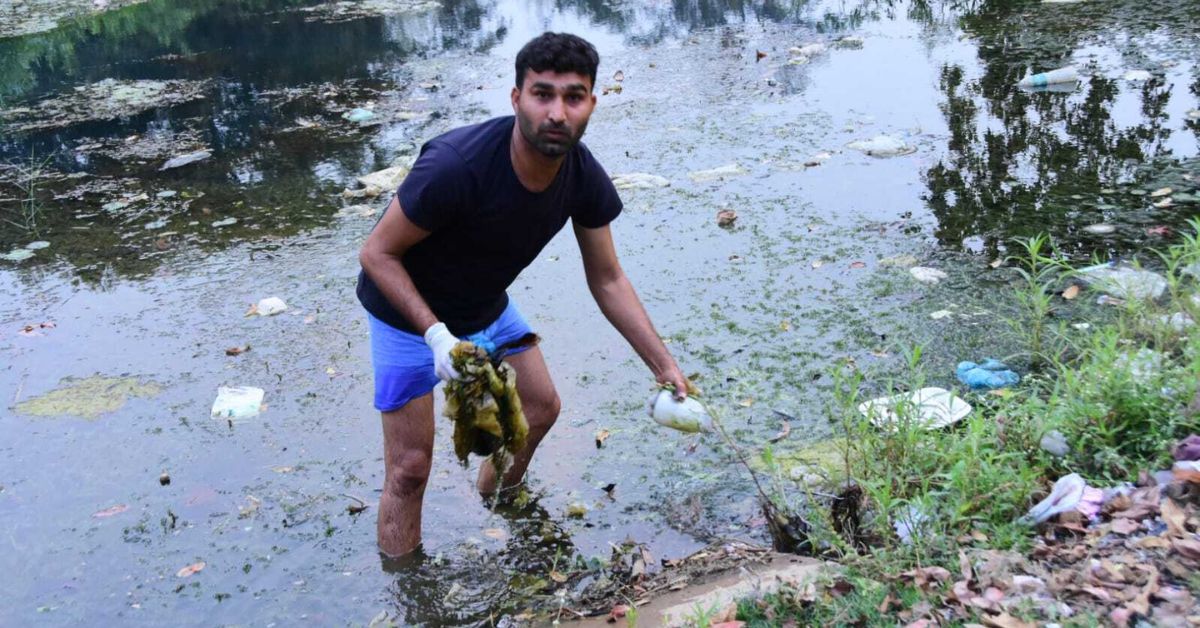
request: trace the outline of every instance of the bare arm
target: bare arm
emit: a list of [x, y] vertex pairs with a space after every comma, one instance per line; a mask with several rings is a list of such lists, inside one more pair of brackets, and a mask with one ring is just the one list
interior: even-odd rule
[[366, 240], [360, 253], [360, 263], [365, 272], [378, 287], [390, 304], [400, 313], [421, 333], [437, 322], [437, 318], [416, 288], [402, 263], [402, 257], [408, 249], [430, 235], [431, 233], [413, 224], [402, 211], [397, 198], [393, 197], [383, 218]]
[[677, 397], [686, 395], [687, 381], [654, 328], [632, 285], [619, 264], [609, 226], [591, 229], [575, 225], [574, 230], [580, 248], [589, 289], [604, 315], [629, 343], [654, 374], [658, 383], [674, 385]]

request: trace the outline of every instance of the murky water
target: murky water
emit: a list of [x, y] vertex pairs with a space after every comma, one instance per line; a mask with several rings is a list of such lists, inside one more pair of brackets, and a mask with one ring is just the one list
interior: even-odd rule
[[[682, 555], [717, 537], [766, 538], [743, 479], [717, 440], [666, 433], [642, 416], [649, 375], [592, 305], [570, 236], [557, 239], [510, 291], [540, 333], [564, 403], [563, 416], [532, 466], [533, 506], [493, 515], [480, 503], [441, 430], [426, 511], [426, 560], [406, 565], [383, 565], [374, 549], [374, 509], [351, 516], [353, 496], [375, 504], [383, 470], [363, 318], [353, 295], [357, 249], [373, 221], [344, 206], [385, 202], [341, 197], [357, 176], [408, 159], [423, 140], [456, 125], [508, 112], [512, 56], [543, 29], [572, 30], [596, 42], [603, 59], [588, 144], [612, 173], [646, 172], [668, 178], [670, 188], [624, 190], [627, 211], [613, 226], [624, 264], [664, 336], [742, 440], [752, 446], [780, 430], [774, 409], [796, 417], [784, 451], [827, 434], [828, 370], [847, 357], [882, 378], [899, 373], [898, 346], [924, 340], [935, 360], [953, 360], [940, 339], [966, 336], [953, 346], [992, 351], [998, 320], [984, 305], [1010, 278], [988, 266], [1016, 237], [1047, 230], [1072, 257], [1132, 256], [1165, 240], [1196, 212], [1200, 135], [1200, 6], [1190, 2], [1095, 0], [1074, 4], [1023, 2], [672, 2], [318, 3], [311, 0], [151, 0], [113, 11], [75, 14], [50, 30], [0, 41], [0, 96], [6, 111], [0, 143], [0, 256], [44, 240], [26, 261], [0, 261], [0, 428], [0, 535], [5, 541], [3, 623], [365, 624], [384, 609], [401, 623], [472, 624], [557, 606], [549, 571], [579, 557], [603, 556], [627, 537], [647, 544], [656, 557]], [[21, 403], [98, 376], [156, 384], [156, 395], [133, 397], [95, 418], [31, 415]], [[218, 385], [266, 388], [267, 411], [252, 421], [230, 425], [207, 416]], [[165, 80], [181, 101], [157, 105], [121, 100], [118, 114], [70, 98], [106, 78], [144, 94]], [[1023, 75], [1070, 64], [1087, 78], [1073, 91], [1032, 93], [1015, 89]], [[928, 289], [881, 262], [901, 253], [949, 271], [950, 280]], [[887, 134], [915, 150], [890, 159], [866, 156], [846, 144]], [[292, 308], [273, 318], [244, 317], [248, 304], [276, 294]], [[744, 173], [708, 180], [688, 174], [732, 164]], [[171, 157], [203, 150], [209, 158], [161, 171]], [[733, 229], [718, 229], [714, 215], [724, 207], [739, 212]], [[801, 64], [789, 47], [825, 44]], [[571, 501], [591, 508], [582, 520], [565, 516]], [[363, 124], [345, 119], [357, 107], [375, 113]], [[931, 323], [927, 314], [949, 306], [956, 314]], [[202, 561], [203, 571], [179, 578], [180, 568]], [[592, 437], [601, 428], [613, 433], [600, 450]]]

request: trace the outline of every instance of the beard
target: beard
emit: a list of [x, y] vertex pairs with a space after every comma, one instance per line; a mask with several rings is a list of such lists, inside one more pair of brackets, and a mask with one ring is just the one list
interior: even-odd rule
[[[572, 128], [567, 125], [555, 125], [548, 122], [536, 127], [531, 119], [518, 110], [517, 119], [520, 132], [527, 142], [543, 155], [550, 158], [555, 158], [563, 156], [578, 144], [586, 128], [586, 122], [573, 132]], [[547, 131], [557, 131], [562, 133], [558, 136], [550, 135]]]

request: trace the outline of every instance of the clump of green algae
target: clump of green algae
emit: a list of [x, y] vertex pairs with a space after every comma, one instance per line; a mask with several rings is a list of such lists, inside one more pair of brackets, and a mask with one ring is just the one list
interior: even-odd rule
[[58, 388], [38, 397], [31, 398], [16, 405], [15, 409], [18, 413], [35, 416], [49, 417], [70, 415], [94, 420], [105, 414], [119, 409], [131, 398], [142, 398], [155, 396], [161, 392], [161, 386], [154, 382], [143, 382], [134, 377], [110, 377], [96, 375], [84, 379], [64, 378]]

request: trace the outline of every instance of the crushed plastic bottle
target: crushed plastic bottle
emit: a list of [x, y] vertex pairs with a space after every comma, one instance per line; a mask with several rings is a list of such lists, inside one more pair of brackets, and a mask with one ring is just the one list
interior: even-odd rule
[[671, 390], [661, 390], [650, 398], [647, 408], [649, 414], [658, 424], [687, 433], [708, 432], [713, 430], [712, 418], [699, 401], [692, 397], [687, 397], [682, 401], [677, 401]]
[[1073, 66], [1068, 66], [1046, 72], [1033, 74], [1024, 78], [1018, 83], [1018, 87], [1029, 89], [1046, 87], [1050, 85], [1057, 85], [1077, 83], [1082, 79]]

